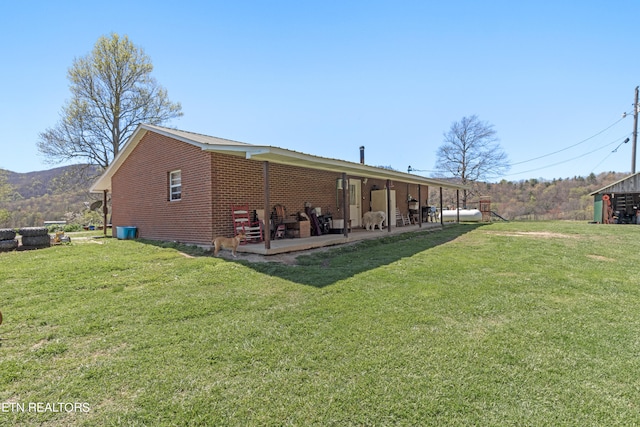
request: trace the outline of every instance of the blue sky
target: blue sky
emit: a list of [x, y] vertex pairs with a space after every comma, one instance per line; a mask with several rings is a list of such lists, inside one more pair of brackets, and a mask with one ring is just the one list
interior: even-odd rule
[[[45, 163], [35, 148], [39, 133], [57, 124], [63, 103], [70, 97], [66, 72], [76, 57], [87, 55], [100, 35], [125, 34], [152, 58], [155, 79], [168, 90], [170, 100], [182, 103], [184, 116], [167, 124], [180, 129], [256, 144], [271, 145], [327, 157], [359, 162], [359, 146], [365, 146], [366, 163], [406, 171], [409, 165], [427, 177], [435, 169], [436, 152], [452, 122], [474, 114], [493, 125], [513, 167], [504, 179], [564, 178], [608, 171], [627, 172], [631, 171], [631, 143], [619, 145], [633, 130], [634, 88], [640, 84], [640, 72], [635, 29], [640, 6], [638, 1], [455, 1], [201, 1], [163, 2], [114, 0], [109, 2], [69, 1], [4, 2], [0, 16], [0, 167], [18, 172], [41, 170], [56, 166]], [[623, 120], [622, 112], [632, 113]]]

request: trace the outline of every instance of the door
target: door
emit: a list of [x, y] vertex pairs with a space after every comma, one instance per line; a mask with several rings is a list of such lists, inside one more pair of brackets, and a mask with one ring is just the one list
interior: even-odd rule
[[349, 217], [351, 221], [351, 227], [361, 227], [362, 209], [361, 182], [360, 179], [349, 179], [349, 204], [350, 202], [349, 211]]
[[603, 206], [602, 195], [600, 194], [596, 194], [594, 198], [594, 222], [599, 224], [604, 222], [603, 215]]

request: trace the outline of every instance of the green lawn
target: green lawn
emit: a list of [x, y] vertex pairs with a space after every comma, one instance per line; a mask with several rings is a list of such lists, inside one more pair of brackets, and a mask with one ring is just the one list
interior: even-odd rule
[[43, 250], [0, 254], [0, 309], [5, 317], [0, 329], [0, 425], [243, 425], [483, 425], [603, 425], [640, 425], [640, 227], [556, 222], [452, 225], [440, 230], [382, 239], [301, 258], [298, 266], [223, 260], [185, 248], [107, 238], [79, 241]]

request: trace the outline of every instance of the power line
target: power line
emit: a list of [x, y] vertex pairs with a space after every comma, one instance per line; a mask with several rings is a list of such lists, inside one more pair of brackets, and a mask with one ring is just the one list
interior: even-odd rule
[[608, 130], [617, 124], [621, 121], [626, 117], [626, 112], [622, 117], [612, 124], [606, 128], [591, 136], [579, 142], [562, 149], [558, 150], [554, 152], [537, 157], [527, 160], [509, 164], [512, 166], [519, 165], [551, 156], [577, 146], [592, 139]]
[[415, 172], [425, 172], [438, 173], [443, 171], [437, 170], [426, 170], [416, 169], [409, 165], [407, 171], [408, 173]]
[[629, 142], [629, 138], [628, 137], [622, 142], [613, 150], [598, 163], [591, 171], [592, 174], [594, 170], [608, 159], [612, 154], [617, 152], [617, 151], [622, 145], [627, 143]]
[[[511, 163], [510, 166], [514, 166], [530, 162], [551, 156], [573, 148], [582, 144], [602, 134], [616, 125], [630, 114], [625, 112], [620, 119], [616, 120], [615, 122], [591, 136], [576, 143], [556, 151], [547, 154], [523, 161]], [[600, 150], [612, 145], [621, 140], [623, 138], [619, 138], [598, 148], [578, 156], [555, 163], [521, 172], [504, 175], [505, 176], [512, 176], [526, 173], [533, 172], [552, 167], [579, 159]], [[413, 168], [409, 165], [407, 172], [423, 172], [440, 173], [445, 172], [442, 170], [422, 170]], [[622, 142], [597, 165], [598, 166], [603, 162], [623, 144], [629, 141], [628, 137], [625, 141]], [[625, 137], [629, 135], [628, 133]]]
[[[505, 176], [513, 176], [536, 171], [552, 167], [569, 162], [573, 161], [586, 156], [593, 153], [601, 150], [618, 142], [622, 138], [618, 138], [611, 142], [591, 151], [587, 152], [575, 157], [561, 161], [556, 163], [525, 171], [504, 175]], [[625, 142], [619, 144], [619, 145], [616, 149]]]

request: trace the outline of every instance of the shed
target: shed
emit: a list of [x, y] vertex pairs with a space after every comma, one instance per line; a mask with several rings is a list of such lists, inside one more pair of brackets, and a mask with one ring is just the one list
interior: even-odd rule
[[636, 173], [619, 180], [607, 186], [593, 192], [589, 194], [594, 197], [594, 222], [608, 224], [639, 224], [640, 190], [640, 173]]

